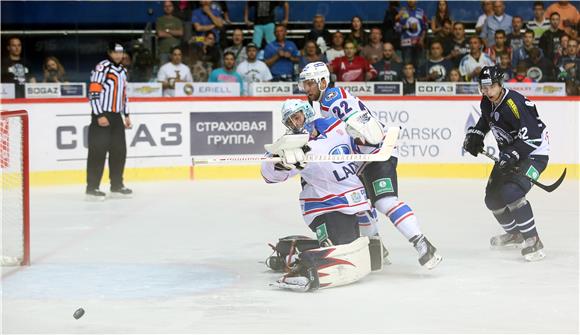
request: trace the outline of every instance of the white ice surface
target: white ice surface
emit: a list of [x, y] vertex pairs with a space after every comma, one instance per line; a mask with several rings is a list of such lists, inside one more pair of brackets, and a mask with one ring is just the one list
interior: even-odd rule
[[[424, 232], [439, 249], [445, 260], [436, 269], [429, 271], [418, 266], [415, 251], [386, 219], [382, 218], [381, 232], [390, 251], [393, 264], [353, 285], [307, 293], [285, 292], [267, 286], [279, 276], [268, 271], [261, 262], [271, 253], [266, 243], [286, 235], [310, 233], [300, 216], [297, 200], [299, 183], [297, 179], [282, 184], [267, 185], [259, 181], [220, 181], [141, 183], [129, 185], [136, 192], [133, 199], [88, 203], [83, 200], [83, 187], [32, 188], [31, 214], [32, 267], [2, 269], [2, 333], [306, 333], [578, 333], [579, 271], [579, 203], [577, 182], [568, 181], [552, 194], [534, 188], [529, 195], [547, 256], [542, 262], [526, 263], [517, 250], [498, 251], [489, 249], [489, 237], [501, 230], [483, 204], [484, 180], [400, 180], [400, 196], [415, 210]], [[80, 306], [86, 310], [85, 316], [76, 321], [71, 315]]]

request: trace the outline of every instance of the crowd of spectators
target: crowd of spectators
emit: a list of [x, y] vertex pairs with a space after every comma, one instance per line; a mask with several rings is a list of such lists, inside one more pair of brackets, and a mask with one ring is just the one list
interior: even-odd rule
[[[150, 71], [140, 75], [132, 74], [134, 58], [128, 53], [122, 61], [128, 68], [131, 81], [157, 81], [162, 83], [165, 96], [174, 95], [175, 82], [238, 82], [242, 92], [248, 92], [248, 83], [270, 81], [295, 81], [300, 70], [309, 62], [320, 61], [327, 63], [334, 81], [403, 81], [404, 94], [414, 94], [414, 81], [459, 82], [475, 81], [482, 66], [497, 64], [504, 70], [507, 82], [565, 82], [568, 95], [580, 95], [580, 77], [578, 51], [578, 28], [580, 15], [576, 7], [568, 1], [558, 1], [545, 8], [543, 1], [533, 2], [533, 17], [525, 18], [507, 13], [504, 1], [481, 1], [481, 14], [475, 24], [475, 34], [467, 35], [465, 22], [455, 21], [445, 0], [439, 0], [435, 14], [430, 18], [415, 0], [402, 2], [390, 1], [382, 25], [366, 27], [362, 17], [353, 16], [347, 33], [327, 30], [324, 15], [314, 14], [311, 29], [302, 39], [287, 39], [287, 25], [291, 15], [287, 1], [247, 1], [244, 11], [244, 29], [231, 27], [226, 1], [166, 1], [162, 3], [164, 15], [156, 20], [156, 62], [149, 63]], [[22, 49], [20, 39], [15, 37], [8, 40], [7, 55], [2, 63], [2, 82], [12, 82], [18, 85], [35, 80], [26, 61], [20, 58]], [[43, 78], [38, 79], [46, 82], [66, 82], [66, 75], [63, 67], [56, 57], [47, 57], [43, 65]], [[276, 24], [275, 10], [279, 7], [283, 9], [283, 19]], [[253, 31], [252, 36], [245, 36], [244, 31]]]

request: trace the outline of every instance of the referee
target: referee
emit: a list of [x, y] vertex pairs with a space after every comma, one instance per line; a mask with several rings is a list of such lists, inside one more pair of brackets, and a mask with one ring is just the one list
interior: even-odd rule
[[100, 191], [99, 187], [103, 173], [107, 152], [109, 156], [109, 171], [111, 187], [111, 197], [119, 197], [124, 198], [132, 196], [132, 190], [125, 187], [123, 183], [123, 173], [127, 154], [125, 134], [125, 128], [131, 128], [131, 123], [127, 107], [127, 97], [126, 93], [127, 81], [127, 70], [120, 64], [123, 56], [124, 48], [120, 43], [113, 42], [108, 47], [108, 59], [99, 62], [91, 74], [89, 89], [89, 99], [92, 111], [88, 137], [87, 182], [86, 194], [87, 200], [104, 200], [106, 196], [105, 192]]

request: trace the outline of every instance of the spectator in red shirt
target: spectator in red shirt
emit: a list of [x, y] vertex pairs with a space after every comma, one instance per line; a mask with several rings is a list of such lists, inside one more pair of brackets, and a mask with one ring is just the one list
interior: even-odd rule
[[533, 83], [533, 81], [531, 78], [527, 77], [527, 68], [524, 62], [521, 62], [517, 65], [516, 70], [516, 75], [506, 82], [510, 83]]
[[345, 56], [336, 58], [332, 62], [329, 67], [331, 72], [337, 75], [337, 81], [341, 82], [370, 81], [377, 75], [377, 71], [370, 65], [364, 57], [360, 56], [356, 56], [357, 49], [354, 43], [350, 41], [345, 43]]

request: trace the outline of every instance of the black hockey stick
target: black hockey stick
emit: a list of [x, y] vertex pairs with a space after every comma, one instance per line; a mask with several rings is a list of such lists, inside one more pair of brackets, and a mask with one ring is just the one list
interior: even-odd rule
[[[558, 180], [551, 185], [545, 185], [541, 183], [536, 180], [531, 178], [526, 175], [525, 175], [531, 183], [548, 192], [551, 192], [558, 188], [565, 178], [567, 170], [566, 168], [565, 168], [562, 174], [558, 179]], [[480, 153], [496, 162], [496, 163], [499, 162], [499, 159], [483, 150]]]

